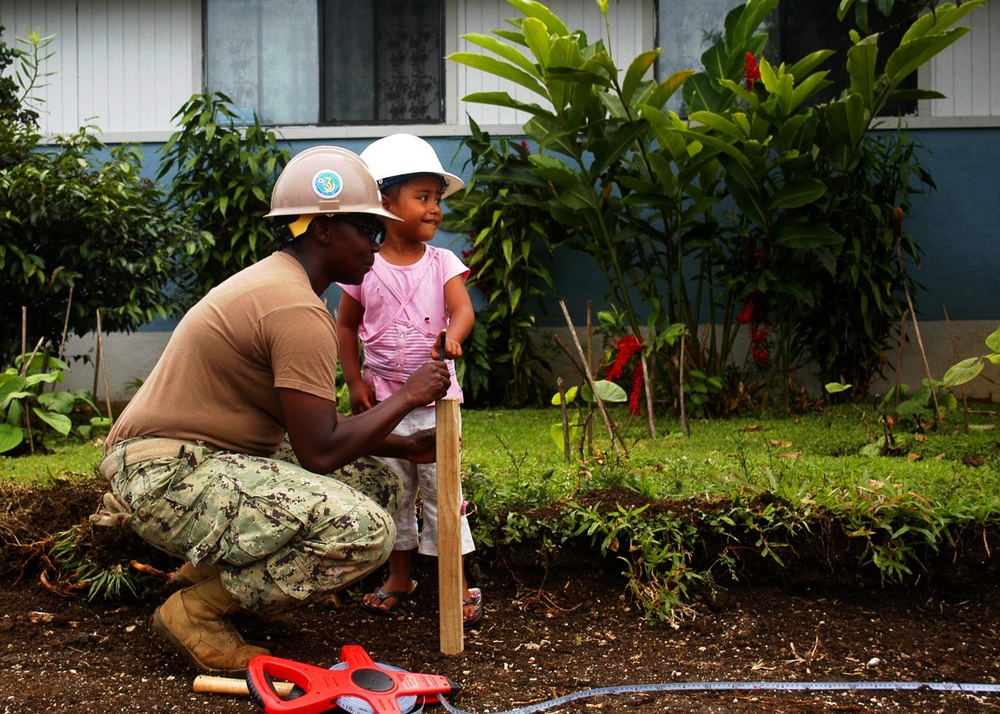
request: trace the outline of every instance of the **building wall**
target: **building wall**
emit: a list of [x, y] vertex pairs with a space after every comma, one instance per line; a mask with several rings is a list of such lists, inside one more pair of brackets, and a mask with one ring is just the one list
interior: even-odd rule
[[[43, 71], [53, 73], [36, 94], [42, 102], [41, 130], [47, 134], [75, 133], [82, 120], [100, 127], [107, 143], [164, 141], [175, 128], [171, 118], [191, 95], [200, 91], [202, 80], [202, 10], [200, 0], [0, 0], [0, 23], [6, 27], [2, 40], [14, 47], [14, 37], [26, 37], [26, 28], [54, 37], [49, 49], [55, 54], [44, 63]], [[583, 29], [591, 41], [606, 37], [616, 56], [631, 58], [654, 44], [653, 0], [630, 0], [610, 3], [607, 21], [612, 35], [593, 0], [551, 0], [547, 5], [573, 29]], [[465, 105], [460, 99], [471, 92], [509, 89], [518, 100], [535, 101], [525, 89], [453, 62], [445, 62], [447, 118], [446, 124], [407, 129], [423, 135], [466, 135], [469, 115], [483, 128], [518, 128], [528, 117], [522, 113], [486, 105]], [[452, 0], [446, 3], [446, 51], [484, 51], [461, 38], [466, 33], [490, 34], [492, 30], [507, 27], [506, 19], [518, 13], [504, 0]], [[291, 139], [354, 136], [376, 136], [391, 132], [388, 127], [290, 127], [282, 134]]]

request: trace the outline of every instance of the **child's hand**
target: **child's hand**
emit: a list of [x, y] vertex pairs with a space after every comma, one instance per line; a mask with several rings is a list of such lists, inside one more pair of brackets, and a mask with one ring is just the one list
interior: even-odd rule
[[[462, 356], [462, 347], [460, 342], [450, 339], [446, 337], [445, 342], [445, 359], [455, 359]], [[432, 346], [431, 356], [433, 360], [437, 360], [441, 359], [440, 350], [440, 341], [435, 341], [433, 348]]]
[[374, 407], [377, 403], [375, 393], [367, 383], [364, 383], [355, 389], [350, 390], [350, 403], [353, 414], [358, 414]]

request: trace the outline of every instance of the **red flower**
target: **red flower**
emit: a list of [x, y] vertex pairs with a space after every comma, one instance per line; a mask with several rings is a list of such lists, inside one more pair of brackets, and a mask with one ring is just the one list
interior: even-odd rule
[[627, 335], [614, 341], [614, 347], [616, 351], [616, 358], [614, 363], [606, 369], [606, 378], [610, 380], [614, 380], [622, 377], [622, 371], [626, 363], [642, 348], [642, 344], [641, 340], [632, 335]]
[[629, 410], [631, 414], [636, 415], [641, 414], [640, 401], [644, 391], [644, 374], [641, 361], [633, 371], [632, 380], [632, 386], [629, 397]]
[[755, 361], [759, 363], [763, 363], [767, 361], [769, 356], [769, 352], [767, 348], [759, 348], [754, 347], [752, 350], [752, 356]]
[[758, 62], [751, 52], [747, 52], [745, 56], [745, 75], [746, 87], [748, 91], [753, 91], [754, 83], [761, 79], [761, 75]]
[[742, 325], [749, 324], [753, 316], [757, 295], [756, 291], [748, 298], [744, 308], [737, 316], [738, 323]]

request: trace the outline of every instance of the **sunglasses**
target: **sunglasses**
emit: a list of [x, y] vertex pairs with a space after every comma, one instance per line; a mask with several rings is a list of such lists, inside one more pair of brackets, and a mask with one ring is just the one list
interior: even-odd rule
[[337, 220], [350, 224], [362, 233], [368, 240], [371, 244], [376, 245], [381, 244], [384, 239], [384, 225], [379, 221], [375, 221], [367, 222], [345, 217], [337, 217]]

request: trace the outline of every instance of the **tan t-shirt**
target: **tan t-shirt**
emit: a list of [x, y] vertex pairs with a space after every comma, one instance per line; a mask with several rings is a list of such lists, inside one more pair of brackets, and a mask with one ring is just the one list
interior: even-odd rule
[[113, 426], [105, 448], [126, 439], [145, 435], [204, 441], [221, 449], [264, 455], [275, 452], [284, 437], [285, 429], [277, 388], [297, 389], [335, 402], [337, 347], [335, 324], [327, 308], [313, 290], [301, 264], [287, 253], [277, 252], [229, 278], [210, 292], [180, 320], [155, 368]]

